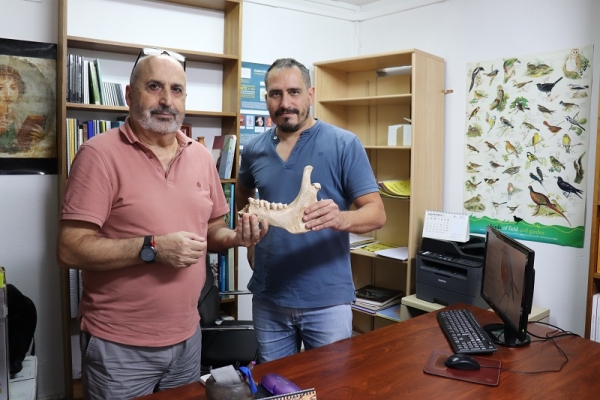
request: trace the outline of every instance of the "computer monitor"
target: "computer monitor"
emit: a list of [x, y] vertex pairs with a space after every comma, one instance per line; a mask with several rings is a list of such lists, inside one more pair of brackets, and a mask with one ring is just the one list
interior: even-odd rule
[[489, 225], [486, 230], [486, 239], [481, 293], [482, 297], [502, 320], [502, 324], [491, 324], [483, 327], [496, 344], [512, 347], [526, 346], [530, 341], [527, 331], [528, 317], [531, 311], [535, 279], [534, 260], [535, 252], [514, 239]]

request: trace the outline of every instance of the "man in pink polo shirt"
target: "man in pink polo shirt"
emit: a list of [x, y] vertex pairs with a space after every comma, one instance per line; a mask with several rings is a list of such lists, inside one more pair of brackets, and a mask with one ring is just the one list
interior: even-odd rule
[[60, 214], [57, 255], [61, 268], [82, 269], [83, 291], [79, 313], [81, 334], [83, 388], [85, 399], [127, 399], [200, 380], [200, 334], [197, 304], [205, 279], [205, 252], [255, 244], [266, 234], [267, 224], [260, 226], [255, 216], [243, 215], [234, 231], [229, 229], [222, 218], [229, 210], [211, 154], [205, 147], [189, 138], [179, 130], [185, 115], [186, 81], [184, 56], [174, 52], [148, 48], [142, 50], [134, 66], [125, 96], [131, 113], [123, 125], [90, 139], [81, 146], [71, 168]]

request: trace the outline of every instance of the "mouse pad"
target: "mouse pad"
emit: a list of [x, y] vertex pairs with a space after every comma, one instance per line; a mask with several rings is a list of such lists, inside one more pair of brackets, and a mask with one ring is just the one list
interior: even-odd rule
[[435, 349], [431, 354], [423, 370], [425, 373], [469, 382], [493, 386], [499, 385], [501, 363], [499, 360], [469, 355], [474, 359], [482, 366], [479, 370], [459, 370], [446, 367], [444, 363], [447, 358], [454, 353], [445, 350]]

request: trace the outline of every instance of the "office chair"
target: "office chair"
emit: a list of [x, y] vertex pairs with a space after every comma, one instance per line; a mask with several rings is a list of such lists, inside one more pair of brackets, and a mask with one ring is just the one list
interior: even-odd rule
[[228, 365], [237, 365], [246, 366], [252, 361], [257, 361], [258, 346], [252, 321], [226, 320], [219, 320], [219, 316], [221, 295], [231, 295], [250, 294], [250, 292], [239, 291], [227, 292], [219, 292], [214, 280], [213, 272], [207, 262], [206, 282], [201, 292], [198, 307], [201, 319], [200, 323], [202, 332], [201, 364], [202, 374], [208, 373], [210, 368], [217, 368]]

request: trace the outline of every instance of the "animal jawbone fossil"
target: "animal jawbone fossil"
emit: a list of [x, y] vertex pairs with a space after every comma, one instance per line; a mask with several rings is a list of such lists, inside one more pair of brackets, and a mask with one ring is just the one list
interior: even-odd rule
[[320, 183], [310, 183], [310, 177], [313, 167], [309, 165], [304, 168], [300, 190], [297, 196], [292, 203], [288, 205], [280, 203], [270, 203], [266, 201], [253, 198], [248, 199], [249, 203], [238, 213], [241, 215], [246, 213], [256, 215], [260, 221], [266, 220], [270, 225], [280, 227], [294, 234], [309, 232], [302, 219], [306, 208], [318, 201], [316, 195], [321, 188]]

